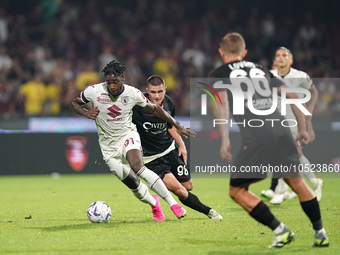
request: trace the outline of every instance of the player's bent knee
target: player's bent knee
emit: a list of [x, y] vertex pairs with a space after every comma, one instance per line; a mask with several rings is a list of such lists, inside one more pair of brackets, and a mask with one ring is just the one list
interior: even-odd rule
[[136, 173], [144, 166], [141, 162], [137, 162], [136, 164], [130, 164], [131, 169]]
[[180, 185], [180, 187], [179, 187], [174, 190], [174, 194], [180, 199], [183, 200], [187, 198], [188, 196], [188, 192], [184, 187]]
[[136, 158], [132, 159], [129, 159], [129, 164], [132, 170], [136, 173], [142, 168], [144, 164], [143, 163], [140, 159]]
[[232, 199], [236, 201], [240, 199], [244, 194], [244, 192], [247, 192], [245, 188], [241, 187], [236, 187], [230, 186], [229, 191], [229, 195]]
[[234, 201], [237, 195], [238, 189], [238, 188], [230, 186], [229, 191], [229, 195]]
[[129, 163], [130, 166], [132, 170], [136, 173], [142, 168], [144, 164], [143, 163], [142, 153], [139, 150], [135, 149], [131, 149], [133, 150], [129, 150], [126, 155], [126, 158]]
[[193, 190], [193, 183], [191, 179], [190, 181], [183, 183], [181, 183], [187, 191], [189, 191]]
[[130, 172], [130, 166], [127, 164], [123, 164], [121, 160], [119, 159], [112, 158], [108, 160], [107, 164], [112, 172], [118, 179], [122, 181], [126, 179]]

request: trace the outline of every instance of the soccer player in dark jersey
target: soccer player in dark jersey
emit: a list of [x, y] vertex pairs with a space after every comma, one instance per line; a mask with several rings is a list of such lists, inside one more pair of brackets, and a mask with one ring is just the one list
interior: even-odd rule
[[[189, 169], [187, 167], [187, 153], [185, 145], [182, 139], [177, 133], [175, 128], [170, 126], [167, 122], [155, 116], [143, 108], [136, 105], [133, 109], [133, 122], [136, 126], [140, 136], [143, 150], [143, 159], [146, 167], [151, 169], [162, 178], [164, 183], [168, 189], [176, 195], [183, 204], [193, 209], [206, 215], [212, 219], [222, 219], [222, 216], [218, 214], [215, 210], [201, 203], [197, 196], [189, 192], [193, 187]], [[165, 94], [166, 88], [164, 81], [159, 75], [154, 75], [147, 79], [147, 93], [144, 93], [145, 97], [149, 99], [152, 103], [159, 105], [172, 116], [176, 115], [173, 101]], [[176, 148], [175, 141], [178, 143], [179, 147]]]
[[[219, 95], [222, 101], [222, 106], [218, 104], [216, 114], [219, 119], [229, 119], [229, 110], [233, 115], [234, 121], [238, 122], [241, 131], [242, 145], [233, 163], [238, 171], [231, 174], [229, 193], [230, 197], [239, 204], [256, 220], [272, 229], [274, 233], [274, 239], [270, 248], [281, 247], [294, 240], [294, 233], [274, 216], [267, 205], [257, 197], [248, 191], [249, 185], [267, 177], [265, 172], [242, 172], [245, 166], [295, 166], [299, 165], [299, 158], [295, 143], [288, 127], [284, 127], [280, 124], [284, 117], [276, 110], [268, 116], [254, 114], [255, 110], [266, 110], [271, 109], [274, 96], [272, 92], [276, 87], [279, 94], [286, 86], [272, 75], [267, 69], [257, 64], [243, 60], [247, 52], [243, 37], [237, 33], [229, 33], [221, 39], [219, 51], [224, 64], [210, 74], [211, 82], [215, 88], [223, 88], [222, 84], [231, 84], [227, 89], [219, 90]], [[286, 182], [298, 195], [302, 209], [309, 218], [313, 226], [314, 238], [313, 246], [325, 247], [330, 246], [322, 223], [319, 204], [313, 192], [306, 183], [300, 173], [280, 173]], [[222, 142], [220, 152], [222, 158], [228, 162], [232, 162], [231, 148], [228, 125], [219, 125]], [[304, 122], [304, 115], [296, 106], [291, 105], [298, 122], [298, 133], [296, 139], [302, 145], [306, 145], [309, 139]], [[248, 125], [249, 121], [254, 119], [261, 120], [263, 124], [261, 127], [252, 127]], [[246, 94], [245, 99], [250, 91], [252, 92], [252, 100], [242, 100], [241, 94]], [[244, 115], [234, 114], [240, 107], [244, 108]], [[287, 97], [297, 99], [298, 95], [294, 93], [287, 93]], [[272, 122], [265, 119], [276, 119], [279, 124], [274, 126]], [[235, 96], [235, 91], [244, 90], [239, 95]]]

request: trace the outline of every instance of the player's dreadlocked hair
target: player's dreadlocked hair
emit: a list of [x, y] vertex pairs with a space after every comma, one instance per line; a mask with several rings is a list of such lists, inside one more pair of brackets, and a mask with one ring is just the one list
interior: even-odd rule
[[121, 76], [119, 77], [123, 76], [127, 68], [123, 65], [123, 63], [116, 60], [113, 60], [106, 65], [101, 72], [104, 73], [105, 76], [108, 75]]

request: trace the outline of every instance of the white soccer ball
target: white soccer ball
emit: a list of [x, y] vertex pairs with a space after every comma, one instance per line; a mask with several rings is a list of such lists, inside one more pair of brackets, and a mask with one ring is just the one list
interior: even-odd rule
[[111, 216], [111, 210], [110, 206], [106, 203], [102, 201], [98, 201], [94, 202], [89, 206], [87, 211], [87, 215], [89, 219], [92, 223], [97, 223], [108, 222]]

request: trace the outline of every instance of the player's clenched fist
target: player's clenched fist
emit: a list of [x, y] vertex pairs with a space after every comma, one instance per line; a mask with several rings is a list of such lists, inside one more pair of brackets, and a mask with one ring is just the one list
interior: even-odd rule
[[99, 113], [99, 111], [98, 106], [95, 107], [87, 111], [87, 114], [86, 112], [85, 117], [89, 118], [90, 119], [95, 120]]

